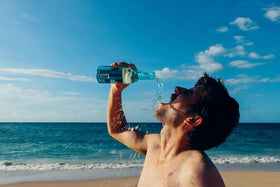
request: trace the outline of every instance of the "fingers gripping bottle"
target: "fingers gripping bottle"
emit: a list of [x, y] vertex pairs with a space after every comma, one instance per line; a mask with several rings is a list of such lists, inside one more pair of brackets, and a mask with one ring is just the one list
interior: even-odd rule
[[97, 72], [96, 76], [98, 83], [113, 83], [120, 82], [123, 84], [130, 84], [135, 82], [139, 80], [150, 80], [157, 79], [157, 78], [154, 72], [150, 72], [140, 71], [134, 68], [125, 66], [98, 66]]

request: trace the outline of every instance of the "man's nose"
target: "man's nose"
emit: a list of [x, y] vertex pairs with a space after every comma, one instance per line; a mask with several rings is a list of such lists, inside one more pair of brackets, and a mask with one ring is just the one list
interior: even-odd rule
[[182, 93], [188, 89], [182, 87], [176, 86], [175, 88], [175, 92], [178, 96], [181, 92]]

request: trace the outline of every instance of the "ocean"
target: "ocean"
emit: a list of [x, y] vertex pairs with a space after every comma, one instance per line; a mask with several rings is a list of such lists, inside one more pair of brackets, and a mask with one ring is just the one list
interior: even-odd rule
[[[38, 180], [46, 179], [52, 180], [59, 174], [61, 180], [66, 179], [71, 179], [75, 176], [80, 179], [104, 178], [114, 176], [115, 171], [122, 171], [127, 168], [126, 174], [118, 172], [117, 177], [124, 176], [139, 175], [144, 161], [144, 156], [131, 150], [108, 135], [107, 130], [106, 123], [0, 123], [0, 184], [5, 184], [10, 182], [30, 180], [30, 176], [37, 176]], [[242, 166], [252, 167], [260, 169], [267, 167], [273, 170], [280, 171], [280, 123], [241, 123], [224, 144], [219, 147], [206, 151], [209, 156], [218, 167], [224, 169], [234, 168]], [[162, 127], [162, 123], [130, 123], [133, 127], [148, 133], [159, 133]]]

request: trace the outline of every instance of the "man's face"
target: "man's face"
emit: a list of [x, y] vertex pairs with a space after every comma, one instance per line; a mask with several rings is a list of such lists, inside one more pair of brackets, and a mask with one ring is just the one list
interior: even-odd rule
[[192, 111], [192, 106], [197, 103], [198, 99], [203, 95], [204, 89], [203, 87], [196, 87], [189, 89], [184, 88], [180, 87], [175, 87], [175, 93], [171, 95], [169, 103], [160, 103], [158, 108], [155, 112], [154, 114], [156, 118], [160, 121], [164, 123], [175, 123], [175, 125], [180, 125], [177, 123], [181, 123], [187, 113]]

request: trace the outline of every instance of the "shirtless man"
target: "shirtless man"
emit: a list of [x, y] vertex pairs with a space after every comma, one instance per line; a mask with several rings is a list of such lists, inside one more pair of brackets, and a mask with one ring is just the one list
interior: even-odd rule
[[[215, 166], [204, 152], [206, 150], [219, 145], [225, 141], [239, 122], [239, 106], [237, 102], [229, 96], [227, 91], [221, 82], [212, 78], [206, 74], [200, 78], [194, 87], [190, 89], [179, 87], [175, 87], [175, 93], [171, 95], [170, 103], [160, 103], [154, 115], [159, 121], [165, 124], [162, 129], [160, 134], [146, 134], [140, 131], [130, 131], [122, 109], [121, 92], [129, 85], [124, 85], [120, 83], [112, 84], [109, 96], [107, 116], [108, 132], [113, 137], [130, 148], [142, 154], [146, 155], [144, 166], [137, 186], [146, 187], [161, 187], [166, 186], [170, 187], [183, 186], [216, 187], [225, 186], [223, 180]], [[121, 62], [112, 64], [112, 66], [129, 66], [136, 68], [133, 64], [129, 64]]]

